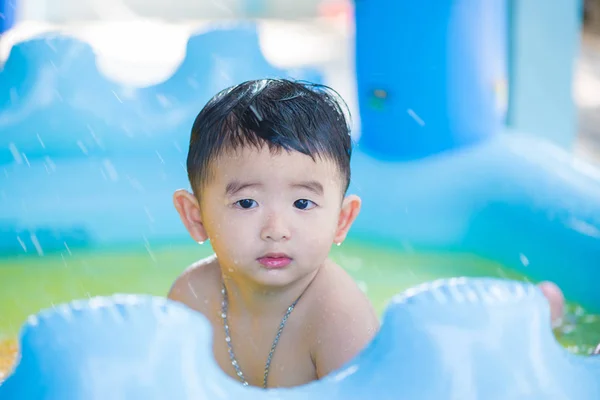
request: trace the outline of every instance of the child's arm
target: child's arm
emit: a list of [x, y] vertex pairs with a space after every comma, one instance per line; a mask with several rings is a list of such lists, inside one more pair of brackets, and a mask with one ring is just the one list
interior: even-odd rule
[[324, 302], [323, 310], [315, 327], [313, 342], [313, 359], [315, 363], [317, 375], [319, 379], [332, 372], [341, 368], [361, 352], [370, 342], [379, 328], [379, 322], [367, 298], [360, 293], [360, 295], [334, 299], [330, 299], [330, 303]]

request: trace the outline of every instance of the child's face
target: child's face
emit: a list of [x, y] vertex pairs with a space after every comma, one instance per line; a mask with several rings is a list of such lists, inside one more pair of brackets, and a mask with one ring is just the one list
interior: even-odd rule
[[224, 272], [241, 274], [261, 285], [286, 285], [316, 270], [326, 260], [332, 243], [343, 241], [360, 208], [360, 199], [354, 195], [342, 199], [343, 181], [335, 164], [328, 160], [314, 159], [295, 151], [272, 154], [266, 146], [261, 149], [245, 148], [234, 154], [224, 154], [211, 165], [212, 176], [200, 194], [199, 212], [195, 211], [198, 206], [189, 193], [178, 192], [175, 196], [175, 203], [189, 231], [198, 242], [208, 237], [222, 267], [228, 269]]

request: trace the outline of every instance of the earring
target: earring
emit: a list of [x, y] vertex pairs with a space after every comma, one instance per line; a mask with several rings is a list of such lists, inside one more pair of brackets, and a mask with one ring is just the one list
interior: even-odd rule
[[336, 244], [337, 246], [341, 246], [342, 242], [337, 242]]
[[205, 243], [204, 239], [203, 241], [200, 241], [196, 242], [200, 245], [203, 245]]

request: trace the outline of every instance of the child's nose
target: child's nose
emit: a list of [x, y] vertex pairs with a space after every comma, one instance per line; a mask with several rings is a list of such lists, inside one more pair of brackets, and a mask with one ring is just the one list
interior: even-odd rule
[[269, 241], [277, 241], [288, 240], [290, 237], [290, 231], [286, 224], [284, 220], [280, 215], [276, 214], [270, 214], [267, 218], [261, 232], [261, 236], [262, 240]]

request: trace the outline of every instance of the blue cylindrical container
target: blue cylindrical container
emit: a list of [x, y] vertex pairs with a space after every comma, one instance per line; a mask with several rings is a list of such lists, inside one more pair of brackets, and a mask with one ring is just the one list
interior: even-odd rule
[[490, 136], [501, 128], [505, 119], [507, 97], [506, 70], [507, 0], [462, 0], [440, 1], [357, 0], [355, 8], [356, 16], [356, 63], [361, 125], [359, 145], [363, 151], [385, 160], [403, 160], [420, 158], [473, 143]]

